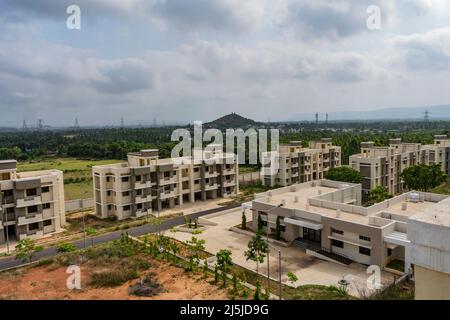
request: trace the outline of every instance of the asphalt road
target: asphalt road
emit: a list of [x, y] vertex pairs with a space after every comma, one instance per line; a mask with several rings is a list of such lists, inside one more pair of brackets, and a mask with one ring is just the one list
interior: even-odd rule
[[[105, 234], [94, 237], [93, 242], [96, 245], [116, 240], [121, 238], [122, 233], [127, 232], [131, 236], [138, 237], [150, 233], [154, 233], [158, 232], [158, 225], [146, 224], [141, 226], [130, 228], [125, 230], [121, 230]], [[214, 213], [239, 207], [241, 205], [240, 204], [211, 209], [172, 219], [165, 221], [161, 224], [161, 231], [168, 230], [176, 226], [184, 224], [184, 217], [192, 218], [196, 218]], [[14, 255], [6, 258], [0, 259], [0, 271], [3, 270], [15, 267], [19, 267], [26, 264], [20, 260], [16, 260]], [[49, 247], [41, 251], [36, 253], [33, 257], [32, 261], [36, 261], [42, 259], [51, 257], [57, 254], [56, 247]], [[78, 240], [71, 243], [79, 249], [85, 248], [84, 240]], [[91, 246], [91, 237], [86, 237], [86, 246]]]

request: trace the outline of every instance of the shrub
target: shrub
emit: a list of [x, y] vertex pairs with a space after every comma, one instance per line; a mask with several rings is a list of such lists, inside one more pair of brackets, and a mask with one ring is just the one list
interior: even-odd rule
[[72, 243], [64, 242], [60, 242], [57, 246], [56, 250], [57, 250], [58, 253], [63, 253], [76, 251], [77, 249]]
[[116, 269], [112, 270], [99, 272], [93, 274], [91, 279], [90, 284], [97, 287], [112, 287], [121, 285], [126, 282], [133, 279], [137, 278], [139, 275], [137, 271], [133, 269]]
[[139, 296], [151, 297], [163, 292], [163, 287], [155, 277], [155, 273], [151, 272], [145, 276], [145, 278], [137, 283], [129, 289], [130, 294], [134, 295]]

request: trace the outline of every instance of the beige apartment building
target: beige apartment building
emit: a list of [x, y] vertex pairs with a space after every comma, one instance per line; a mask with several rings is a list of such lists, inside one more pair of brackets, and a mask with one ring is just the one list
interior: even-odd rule
[[101, 218], [114, 217], [120, 220], [130, 218], [138, 218], [164, 209], [182, 205], [187, 202], [191, 203], [235, 195], [238, 193], [239, 186], [238, 179], [238, 164], [237, 155], [211, 151], [199, 151], [193, 159], [191, 157], [159, 159], [159, 150], [153, 149], [128, 154], [128, 162], [118, 164], [98, 166], [93, 167], [94, 194], [96, 214]]
[[439, 204], [444, 207], [449, 200], [448, 196], [421, 192], [409, 192], [369, 207], [362, 207], [361, 202], [361, 184], [355, 184], [326, 180], [318, 180], [281, 188], [258, 194], [252, 202], [245, 204], [244, 208], [252, 210], [252, 229], [256, 230], [258, 226], [258, 216], [261, 216], [263, 233], [276, 234], [277, 218], [279, 221], [281, 238], [289, 244], [313, 256], [326, 260], [348, 265], [354, 262], [366, 265], [377, 265], [383, 268], [395, 259], [403, 261], [407, 272], [412, 272], [412, 267], [410, 243], [408, 228], [411, 218], [427, 209]]
[[[272, 160], [269, 162], [265, 162], [262, 170], [261, 177], [263, 185], [272, 187], [277, 186], [288, 186], [292, 184], [301, 183], [325, 178], [326, 174], [330, 169], [341, 165], [341, 147], [333, 145], [330, 138], [323, 138], [323, 139], [309, 142], [309, 148], [303, 148], [301, 141], [293, 141], [289, 144], [279, 146], [279, 152], [267, 152], [263, 154], [263, 158]], [[269, 169], [273, 165], [272, 161], [278, 161], [278, 170]]]
[[13, 242], [28, 238], [36, 239], [60, 231], [65, 222], [65, 210], [63, 173], [58, 170], [52, 170], [17, 173], [17, 163], [14, 159], [5, 161], [0, 161], [0, 202], [1, 206], [0, 215], [0, 245], [8, 241]]
[[445, 135], [435, 136], [434, 144], [428, 145], [422, 145], [418, 143], [402, 143], [401, 139], [389, 139], [389, 146], [383, 147], [376, 147], [373, 142], [365, 142], [361, 143], [361, 153], [350, 156], [349, 161], [350, 166], [354, 169], [361, 172], [364, 177], [362, 184], [363, 200], [367, 199], [369, 192], [377, 186], [384, 186], [390, 193], [394, 195], [404, 192], [406, 188], [401, 177], [403, 170], [411, 166], [422, 164], [440, 164], [444, 172], [450, 173], [449, 168], [450, 140]]

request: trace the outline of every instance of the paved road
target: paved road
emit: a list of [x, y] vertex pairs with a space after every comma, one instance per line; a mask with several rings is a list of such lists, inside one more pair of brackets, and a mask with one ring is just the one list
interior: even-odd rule
[[[94, 245], [97, 245], [119, 239], [124, 232], [128, 232], [128, 235], [138, 237], [150, 233], [154, 233], [158, 232], [158, 225], [147, 224], [142, 226], [134, 227], [129, 229], [112, 232], [94, 237]], [[203, 211], [187, 215], [188, 218], [196, 218], [214, 213], [239, 207], [241, 205], [237, 204], [234, 205], [216, 208]], [[0, 271], [3, 270], [14, 267], [18, 267], [25, 264], [22, 261], [16, 260], [14, 256], [0, 259]], [[161, 224], [161, 231], [168, 230], [176, 226], [184, 224], [184, 216], [180, 216], [166, 221]], [[45, 258], [49, 258], [57, 254], [56, 247], [49, 247], [35, 254], [32, 260], [33, 261], [39, 260]], [[79, 249], [84, 248], [84, 240], [78, 240], [71, 243]], [[86, 241], [87, 246], [91, 245], [91, 239], [88, 237]]]

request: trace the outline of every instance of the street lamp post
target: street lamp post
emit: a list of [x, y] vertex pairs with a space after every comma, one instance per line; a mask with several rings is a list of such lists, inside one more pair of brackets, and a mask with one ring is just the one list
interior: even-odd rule
[[86, 243], [86, 231], [85, 218], [85, 214], [83, 206], [83, 194], [81, 194], [80, 203], [80, 208], [82, 211], [82, 220], [83, 226], [84, 244], [84, 248], [85, 250], [87, 246]]
[[[283, 204], [281, 204], [277, 206], [272, 208], [266, 212], [267, 216], [267, 222], [266, 220], [267, 225], [266, 230], [266, 237], [268, 246], [278, 251], [279, 255], [279, 280], [280, 300], [281, 298], [281, 251], [273, 246], [269, 244], [269, 234], [270, 230], [269, 223], [269, 214], [270, 212], [283, 206]], [[269, 263], [270, 257], [270, 248], [269, 251], [267, 255], [267, 287], [269, 291], [270, 289], [270, 261]]]
[[156, 190], [157, 192], [157, 201], [158, 201], [157, 206], [157, 210], [158, 228], [158, 237], [161, 237], [161, 229], [160, 212], [160, 205], [159, 205], [161, 189], [164, 187], [157, 187], [150, 190]]

